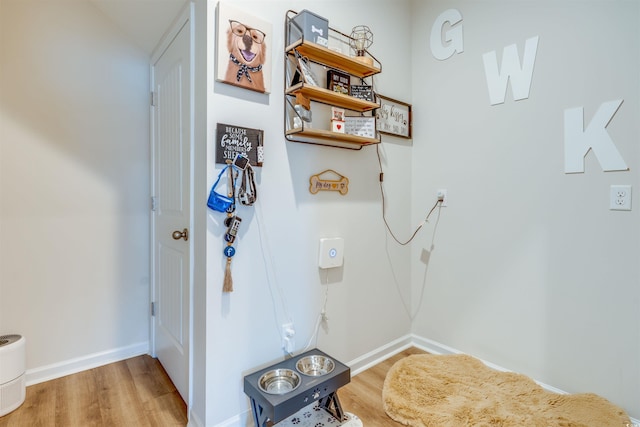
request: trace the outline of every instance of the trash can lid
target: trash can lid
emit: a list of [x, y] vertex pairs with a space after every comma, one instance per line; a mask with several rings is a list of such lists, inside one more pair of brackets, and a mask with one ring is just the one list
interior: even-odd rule
[[13, 343], [21, 339], [21, 335], [15, 334], [11, 334], [7, 335], [4, 335], [0, 336], [0, 347]]

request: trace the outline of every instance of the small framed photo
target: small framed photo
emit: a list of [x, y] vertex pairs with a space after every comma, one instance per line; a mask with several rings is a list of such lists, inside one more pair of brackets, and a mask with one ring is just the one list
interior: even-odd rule
[[331, 120], [338, 121], [344, 121], [345, 119], [345, 109], [336, 107], [331, 107], [332, 115]]
[[376, 94], [379, 101], [380, 106], [376, 111], [376, 127], [379, 132], [387, 134], [411, 139], [412, 116], [411, 115], [411, 105], [391, 98]]
[[340, 93], [345, 95], [349, 95], [350, 91], [350, 75], [334, 70], [327, 70], [327, 85], [329, 90], [335, 92]]
[[318, 80], [311, 68], [311, 65], [307, 58], [306, 58], [301, 55], [296, 51], [295, 54], [296, 61], [296, 65], [297, 69], [294, 78], [294, 84], [298, 81], [302, 81], [305, 83], [315, 86], [319, 86]]

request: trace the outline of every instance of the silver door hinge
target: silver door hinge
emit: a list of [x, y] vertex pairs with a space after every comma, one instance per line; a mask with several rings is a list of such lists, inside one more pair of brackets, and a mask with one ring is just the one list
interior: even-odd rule
[[150, 306], [151, 316], [155, 316], [155, 302], [151, 302]]
[[157, 104], [157, 92], [153, 92], [152, 90], [150, 99], [151, 105], [152, 106], [156, 106]]
[[151, 199], [151, 211], [155, 212], [157, 208], [157, 200], [155, 196], [152, 196]]

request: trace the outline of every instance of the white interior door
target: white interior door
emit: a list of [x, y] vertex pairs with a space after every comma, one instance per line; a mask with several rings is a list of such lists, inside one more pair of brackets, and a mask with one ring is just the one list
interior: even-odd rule
[[152, 181], [153, 212], [152, 219], [153, 301], [154, 312], [152, 332], [153, 352], [165, 369], [186, 403], [189, 404], [190, 285], [191, 267], [191, 240], [189, 234], [191, 227], [191, 181], [190, 154], [191, 150], [190, 71], [190, 43], [189, 26], [185, 24], [153, 66], [152, 73], [154, 91], [152, 160], [153, 164]]

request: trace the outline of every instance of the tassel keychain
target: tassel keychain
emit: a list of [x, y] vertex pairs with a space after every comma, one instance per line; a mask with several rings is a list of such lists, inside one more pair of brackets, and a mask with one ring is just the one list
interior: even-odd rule
[[[231, 262], [232, 258], [228, 257], [227, 259], [224, 279], [223, 286], [223, 292], [227, 293], [232, 292], [233, 292], [233, 280], [231, 274]], [[232, 248], [231, 245], [230, 248]]]

